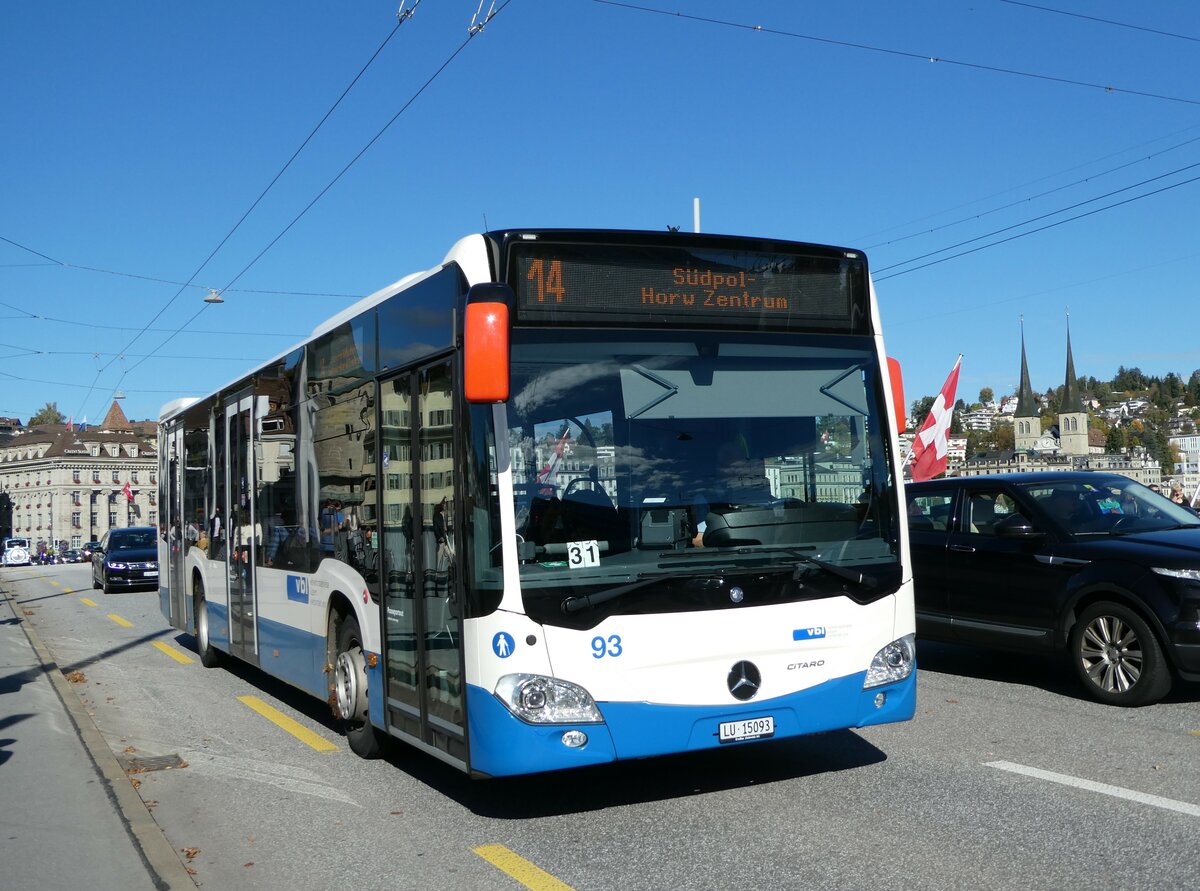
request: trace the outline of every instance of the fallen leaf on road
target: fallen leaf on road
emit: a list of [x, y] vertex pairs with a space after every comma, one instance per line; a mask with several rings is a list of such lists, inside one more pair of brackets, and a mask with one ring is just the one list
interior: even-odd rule
[[82, 671], [76, 670], [66, 675], [66, 679], [71, 683], [77, 684], [86, 682], [86, 677]]
[[181, 849], [187, 860], [190, 861], [194, 859], [201, 851], [201, 849], [194, 847], [186, 847]]

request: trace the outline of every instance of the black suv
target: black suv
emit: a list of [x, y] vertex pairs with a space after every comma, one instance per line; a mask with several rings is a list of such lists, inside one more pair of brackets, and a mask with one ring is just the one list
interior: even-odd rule
[[1089, 694], [1106, 704], [1134, 706], [1155, 702], [1168, 694], [1174, 674], [1188, 681], [1200, 681], [1200, 516], [1127, 477], [1095, 472], [1048, 472], [943, 479], [906, 485], [919, 638], [1020, 650], [1065, 650]]

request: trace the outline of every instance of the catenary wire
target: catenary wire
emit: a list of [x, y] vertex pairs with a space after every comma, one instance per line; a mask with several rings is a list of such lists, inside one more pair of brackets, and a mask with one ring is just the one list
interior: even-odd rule
[[1160, 30], [1068, 11], [1015, 0], [1000, 0], [1000, 2], [1015, 6], [1022, 7], [1095, 22], [1157, 35], [1194, 42], [1200, 42], [1200, 38], [1182, 34]]
[[[475, 37], [498, 15], [508, 6], [511, 0], [506, 0], [498, 8], [491, 10], [483, 23], [470, 29], [467, 37], [372, 138], [296, 216], [228, 283], [227, 288], [232, 286], [270, 250], [318, 202], [367, 152], [449, 66]], [[146, 356], [123, 371], [114, 388], [130, 373], [174, 339], [208, 308], [209, 304], [205, 304]]]
[[1200, 105], [1200, 99], [1166, 95], [1050, 75], [976, 63], [902, 50], [893, 49], [749, 24], [665, 10], [612, 0], [593, 0], [593, 2], [620, 8], [748, 31], [895, 56], [925, 62], [939, 63], [976, 70], [1009, 75], [1099, 90], [1109, 93], [1116, 93], [1192, 105]]
[[922, 269], [1022, 238], [1140, 200], [1160, 194], [1200, 181], [1200, 175], [1150, 192], [1135, 196], [1062, 220], [983, 245], [926, 263], [876, 278], [875, 281], [882, 281]]
[[885, 272], [948, 251], [1045, 219], [1128, 191], [1187, 171], [1200, 166], [1199, 161], [1133, 184], [1110, 191], [1074, 204], [1045, 213], [1017, 223], [988, 232], [983, 234], [903, 261], [879, 268], [876, 272]]
[[[152, 324], [171, 306], [194, 280], [264, 198], [312, 139], [391, 40], [404, 22], [410, 18], [420, 0], [410, 9], [399, 13], [396, 25], [293, 154], [231, 229], [179, 289], [120, 351], [118, 358], [149, 329]], [[100, 376], [117, 358], [113, 358], [99, 369], [83, 401], [86, 402]], [[114, 391], [118, 388], [130, 369], [122, 372]], [[198, 313], [190, 318], [184, 327], [197, 317]], [[176, 335], [172, 334], [163, 345]]]

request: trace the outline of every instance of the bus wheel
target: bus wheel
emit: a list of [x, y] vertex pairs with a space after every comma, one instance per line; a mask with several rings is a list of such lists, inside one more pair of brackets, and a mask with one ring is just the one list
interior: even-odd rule
[[341, 720], [348, 743], [352, 751], [364, 758], [375, 758], [381, 754], [382, 744], [381, 737], [369, 720], [368, 711], [367, 682], [366, 668], [359, 627], [355, 619], [350, 616], [341, 622], [337, 637], [337, 651], [333, 674], [333, 699], [336, 716]]
[[202, 584], [197, 583], [197, 589], [194, 595], [194, 612], [196, 627], [196, 640], [198, 653], [203, 666], [210, 668], [219, 666], [220, 660], [220, 652], [212, 647], [210, 639], [209, 620], [206, 601]]

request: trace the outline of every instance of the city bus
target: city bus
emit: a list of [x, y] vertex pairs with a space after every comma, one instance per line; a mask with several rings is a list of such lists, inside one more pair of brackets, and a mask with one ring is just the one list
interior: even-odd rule
[[434, 268], [401, 279], [319, 325], [307, 340], [206, 396], [166, 404], [160, 416], [160, 601], [170, 624], [192, 634], [205, 667], [235, 657], [328, 702], [354, 753], [371, 758], [394, 738], [479, 778], [509, 776], [773, 740], [910, 719], [915, 711], [914, 605], [896, 433], [904, 407], [885, 353], [867, 260], [861, 251], [788, 241], [674, 232], [506, 229], [463, 237]]

